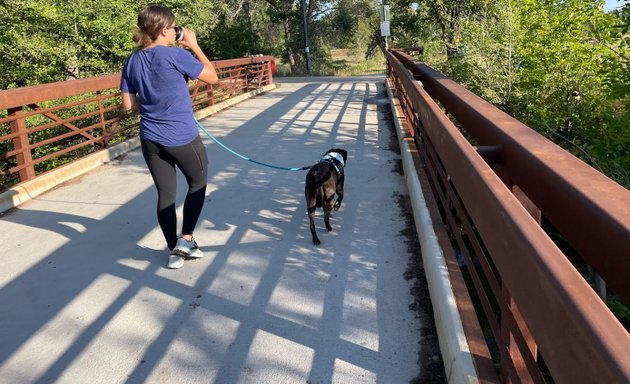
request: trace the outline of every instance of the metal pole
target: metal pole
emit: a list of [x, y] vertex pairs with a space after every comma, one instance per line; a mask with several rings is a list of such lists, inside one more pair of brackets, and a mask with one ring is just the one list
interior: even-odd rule
[[308, 31], [307, 22], [306, 11], [304, 1], [306, 0], [301, 0], [301, 6], [303, 18], [304, 37], [305, 41], [305, 48], [306, 66], [307, 74], [311, 75], [310, 74], [310, 55], [309, 48]]
[[390, 20], [390, 6], [387, 4], [381, 4], [380, 10], [381, 28], [381, 35], [384, 39], [385, 49], [388, 50], [388, 37], [390, 34], [390, 28], [389, 24]]

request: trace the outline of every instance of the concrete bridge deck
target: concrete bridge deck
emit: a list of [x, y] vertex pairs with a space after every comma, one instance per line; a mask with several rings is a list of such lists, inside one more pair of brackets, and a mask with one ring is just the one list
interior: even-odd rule
[[[210, 158], [207, 200], [195, 236], [206, 258], [187, 262], [180, 271], [163, 268], [168, 255], [154, 215], [156, 195], [148, 172], [138, 149], [29, 201], [0, 217], [0, 309], [0, 383], [379, 383], [444, 382], [426, 284], [421, 279], [409, 278], [419, 262], [418, 249], [409, 214], [402, 204], [407, 193], [394, 132], [387, 115], [389, 108], [383, 76], [335, 79], [280, 79], [278, 88], [202, 120], [209, 131], [234, 150], [259, 161], [293, 167], [312, 164], [331, 146], [349, 150], [346, 180], [346, 196], [340, 210], [332, 215], [333, 233], [324, 231], [321, 210], [316, 221], [322, 245], [316, 248], [311, 243], [303, 193], [305, 172], [291, 172], [262, 167], [231, 155], [201, 133]], [[185, 183], [180, 180], [180, 205]]]

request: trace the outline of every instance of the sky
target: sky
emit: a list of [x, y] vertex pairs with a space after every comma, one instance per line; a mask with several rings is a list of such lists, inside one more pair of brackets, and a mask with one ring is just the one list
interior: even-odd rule
[[623, 1], [615, 0], [606, 0], [605, 3], [605, 7], [604, 7], [606, 12], [610, 11], [614, 9], [623, 5], [624, 3]]

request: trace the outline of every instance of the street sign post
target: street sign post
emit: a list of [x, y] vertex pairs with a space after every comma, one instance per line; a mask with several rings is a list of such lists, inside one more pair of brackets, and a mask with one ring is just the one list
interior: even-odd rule
[[390, 36], [390, 6], [388, 5], [382, 4], [380, 10], [380, 16], [381, 22], [380, 24], [381, 36], [384, 37], [385, 44], [385, 48], [388, 49], [388, 36]]

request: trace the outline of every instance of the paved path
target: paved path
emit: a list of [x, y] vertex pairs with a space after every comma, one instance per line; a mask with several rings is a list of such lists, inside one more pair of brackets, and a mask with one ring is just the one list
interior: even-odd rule
[[181, 270], [164, 269], [167, 255], [154, 213], [156, 194], [138, 149], [40, 196], [0, 218], [1, 269], [0, 278], [0, 383], [125, 383], [406, 383], [422, 375], [419, 360], [422, 321], [409, 308], [413, 301], [410, 291], [413, 281], [403, 278], [411, 258], [404, 234], [408, 224], [397, 202], [407, 192], [400, 170], [400, 156], [389, 148], [391, 131], [379, 109], [388, 100], [380, 77], [281, 81], [279, 88], [205, 119], [202, 123], [229, 147], [253, 159], [291, 167], [313, 164], [327, 148], [342, 147], [349, 151], [346, 181], [346, 196], [341, 209], [332, 218], [333, 233], [324, 231], [321, 211], [316, 221], [322, 245], [316, 248], [311, 243], [303, 193], [305, 172], [288, 172], [259, 166], [230, 155], [202, 133], [208, 152], [210, 167], [207, 201], [195, 234], [206, 258], [187, 262]]

